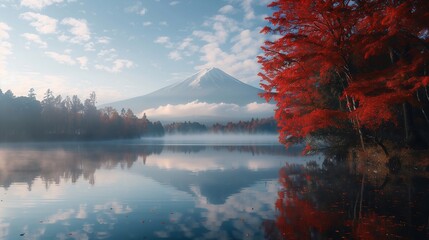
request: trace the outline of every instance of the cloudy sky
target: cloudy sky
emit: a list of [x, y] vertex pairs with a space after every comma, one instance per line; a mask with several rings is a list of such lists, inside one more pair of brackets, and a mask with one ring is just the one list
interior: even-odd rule
[[39, 99], [43, 98], [43, 93], [49, 88], [56, 94], [69, 95], [77, 94], [82, 98], [87, 97], [91, 91], [96, 91], [99, 104], [145, 94], [186, 78], [202, 68], [209, 67], [217, 67], [239, 79], [254, 86], [258, 86], [259, 79], [256, 75], [259, 71], [259, 66], [256, 60], [265, 37], [258, 32], [267, 22], [263, 19], [272, 12], [266, 6], [268, 0], [132, 0], [0, 0], [0, 87], [3, 91], [10, 89], [17, 95], [26, 95], [30, 88], [35, 88]]

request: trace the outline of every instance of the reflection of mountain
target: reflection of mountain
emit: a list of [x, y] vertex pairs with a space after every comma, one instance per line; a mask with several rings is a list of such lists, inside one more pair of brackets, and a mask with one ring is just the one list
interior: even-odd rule
[[238, 169], [218, 170], [214, 170], [196, 173], [183, 170], [168, 170], [156, 168], [146, 168], [143, 173], [144, 175], [153, 179], [159, 183], [172, 186], [179, 190], [193, 194], [192, 186], [197, 186], [201, 194], [207, 199], [210, 204], [223, 204], [229, 196], [239, 193], [244, 188], [250, 187], [256, 183], [265, 179], [274, 179], [279, 169], [274, 168], [255, 171], [243, 168]]
[[200, 193], [211, 204], [223, 204], [231, 196], [242, 191], [245, 188], [251, 187], [258, 182], [275, 179], [279, 168], [283, 165], [285, 161], [293, 163], [303, 163], [307, 160], [312, 160], [318, 157], [302, 157], [294, 152], [291, 154], [285, 150], [283, 146], [221, 146], [207, 147], [202, 154], [188, 154], [174, 151], [181, 148], [178, 146], [165, 147], [175, 153], [166, 152], [161, 156], [153, 156], [147, 163], [147, 167], [142, 172], [145, 176], [149, 177], [162, 184], [172, 186], [179, 190], [193, 194], [196, 187]]

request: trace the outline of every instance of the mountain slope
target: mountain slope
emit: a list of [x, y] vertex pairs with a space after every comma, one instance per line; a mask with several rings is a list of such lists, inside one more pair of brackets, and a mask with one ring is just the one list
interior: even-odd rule
[[210, 103], [229, 103], [241, 106], [254, 102], [261, 103], [265, 102], [258, 95], [262, 90], [251, 86], [240, 81], [217, 68], [211, 68], [202, 70], [181, 82], [165, 87], [149, 94], [104, 105], [100, 107], [111, 106], [118, 110], [129, 108], [138, 115], [148, 108], [155, 108], [169, 104], [172, 105], [184, 104], [196, 101]]

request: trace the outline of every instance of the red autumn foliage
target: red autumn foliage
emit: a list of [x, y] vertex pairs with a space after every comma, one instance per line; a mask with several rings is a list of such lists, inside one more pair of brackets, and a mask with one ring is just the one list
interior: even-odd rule
[[429, 84], [427, 65], [429, 58], [429, 0], [405, 0], [401, 1], [373, 0], [369, 1], [309, 0], [298, 1], [292, 0], [277, 0], [268, 5], [276, 11], [268, 19], [269, 25], [260, 32], [273, 36], [273, 40], [265, 42], [263, 47], [264, 55], [258, 58], [263, 70], [260, 74], [262, 86], [266, 92], [263, 96], [267, 99], [272, 99], [278, 104], [275, 116], [280, 128], [280, 140], [286, 144], [291, 144], [322, 129], [353, 127], [360, 132], [361, 128], [375, 130], [384, 123], [391, 122], [396, 123], [398, 116], [398, 105], [405, 102], [416, 103], [416, 91]]

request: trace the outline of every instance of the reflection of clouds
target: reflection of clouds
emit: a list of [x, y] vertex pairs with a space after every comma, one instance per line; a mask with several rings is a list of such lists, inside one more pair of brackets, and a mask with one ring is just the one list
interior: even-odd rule
[[[18, 232], [23, 233], [25, 233], [25, 235], [24, 239], [29, 240], [45, 239], [43, 237], [46, 231], [46, 227], [44, 226], [38, 228], [34, 230], [30, 230], [30, 227], [27, 225], [26, 225]], [[1, 239], [3, 239], [4, 238], [0, 238]], [[12, 239], [11, 237], [10, 239]]]
[[97, 239], [105, 239], [110, 237], [110, 234], [107, 232], [97, 232], [96, 235]]
[[[202, 196], [197, 187], [193, 187], [192, 189], [197, 197], [196, 202], [196, 207], [204, 209], [203, 215], [205, 219], [202, 224], [213, 233], [208, 234], [212, 234], [221, 231], [221, 226], [227, 222], [231, 221], [236, 230], [241, 233], [248, 233], [249, 235], [261, 226], [261, 219], [273, 218], [273, 204], [276, 199], [276, 189], [259, 187], [255, 187], [243, 189], [240, 193], [230, 196], [225, 203], [220, 205], [216, 204], [211, 204]], [[241, 235], [233, 237], [242, 238], [246, 236]], [[269, 182], [268, 185], [274, 185], [274, 182]]]
[[62, 210], [56, 211], [58, 212], [54, 214], [50, 216], [49, 216], [45, 222], [46, 223], [52, 224], [56, 223], [60, 221], [64, 221], [70, 219], [74, 216], [75, 216], [76, 211], [73, 209], [70, 209], [66, 210]]
[[270, 219], [274, 218], [274, 204], [276, 199], [278, 188], [277, 182], [273, 180], [266, 183], [259, 183], [230, 196], [223, 204], [211, 204], [205, 196], [201, 192], [200, 187], [193, 185], [191, 189], [195, 196], [195, 209], [200, 209], [197, 217], [191, 216], [196, 213], [192, 209], [189, 213], [177, 214], [174, 218], [174, 225], [165, 227], [164, 229], [156, 232], [156, 236], [160, 238], [167, 238], [171, 236], [184, 236], [190, 239], [253, 239], [260, 239], [264, 237], [261, 231], [262, 221], [265, 219]]
[[132, 209], [127, 205], [123, 205], [117, 202], [110, 202], [108, 203], [95, 205], [94, 208], [94, 212], [106, 211], [107, 210], [111, 211], [116, 214], [124, 214], [132, 212]]
[[193, 172], [198, 172], [216, 170], [237, 169], [242, 168], [254, 171], [264, 169], [273, 169], [280, 168], [285, 162], [292, 163], [304, 163], [307, 161], [314, 160], [315, 156], [296, 156], [274, 155], [263, 155], [265, 156], [253, 155], [251, 153], [233, 152], [228, 152], [228, 154], [222, 153], [216, 150], [205, 150], [204, 155], [200, 154], [171, 152], [165, 152], [161, 155], [155, 155], [146, 161], [146, 165], [156, 167], [160, 169], [175, 170], [183, 170]]
[[[261, 221], [265, 219], [272, 219], [274, 212], [273, 205], [275, 201], [277, 189], [275, 184], [271, 182], [264, 187], [263, 179], [272, 179], [276, 177], [277, 169], [286, 162], [303, 162], [309, 158], [294, 155], [272, 154], [267, 150], [260, 152], [254, 148], [203, 147], [196, 151], [184, 150], [177, 146], [173, 148], [166, 146], [161, 154], [153, 154], [147, 159], [146, 166], [135, 161], [149, 155], [126, 149], [116, 154], [105, 148], [97, 150], [60, 150], [53, 148], [17, 154], [22, 157], [12, 157], [13, 162], [8, 162], [3, 153], [13, 154], [13, 149], [6, 150], [0, 147], [0, 167], [0, 180], [1, 190], [8, 193], [6, 200], [8, 207], [3, 210], [8, 212], [3, 215], [0, 207], [0, 216], [13, 216], [20, 215], [9, 223], [0, 220], [0, 239], [7, 238], [21, 221], [32, 221], [26, 238], [30, 240], [30, 234], [35, 237], [39, 225], [47, 229], [44, 237], [45, 229], [40, 229], [40, 239], [54, 233], [51, 238], [65, 239], [112, 238], [118, 232], [123, 231], [123, 226], [140, 214], [147, 203], [139, 200], [146, 199], [167, 202], [183, 202], [185, 206], [191, 205], [189, 198], [195, 197], [195, 207], [187, 211], [182, 208], [162, 220], [167, 220], [165, 224], [151, 228], [151, 234], [157, 233], [156, 237], [168, 236], [173, 238], [175, 232], [186, 238], [204, 238], [221, 239], [259, 237]], [[97, 186], [91, 186], [85, 180], [97, 180]], [[141, 223], [138, 219], [131, 227], [135, 229]], [[32, 215], [33, 219], [24, 219], [26, 212]], [[47, 209], [47, 213], [40, 213], [37, 209]], [[42, 224], [35, 226], [40, 220], [44, 220]], [[183, 192], [189, 193], [182, 197]], [[17, 179], [16, 174], [22, 174]], [[7, 172], [4, 179], [3, 172]], [[143, 226], [148, 226], [148, 221]], [[122, 170], [132, 168], [127, 171]]]
[[168, 232], [164, 231], [157, 231], [153, 233], [156, 235], [154, 236], [157, 236], [159, 238], [168, 238], [169, 236]]
[[76, 215], [76, 218], [79, 219], [83, 219], [87, 218], [86, 206], [85, 204], [81, 204], [79, 208], [79, 210]]
[[154, 156], [145, 164], [149, 166], [154, 166], [161, 169], [165, 169], [170, 170], [170, 169], [179, 170], [185, 170], [193, 172], [205, 171], [210, 170], [223, 170], [222, 166], [216, 162], [216, 159], [206, 158], [202, 158], [197, 155], [186, 155], [176, 154], [172, 155], [168, 154], [164, 154], [160, 156]]
[[83, 231], [88, 233], [92, 233], [93, 232], [93, 228], [94, 224], [84, 224], [83, 227]]
[[6, 239], [7, 235], [8, 237], [9, 231], [10, 223], [1, 222], [3, 221], [0, 218], [0, 239]]
[[89, 238], [88, 234], [84, 232], [72, 231], [74, 232], [66, 233], [58, 233], [56, 236], [57, 239], [62, 240], [70, 239], [81, 240], [88, 240]]

